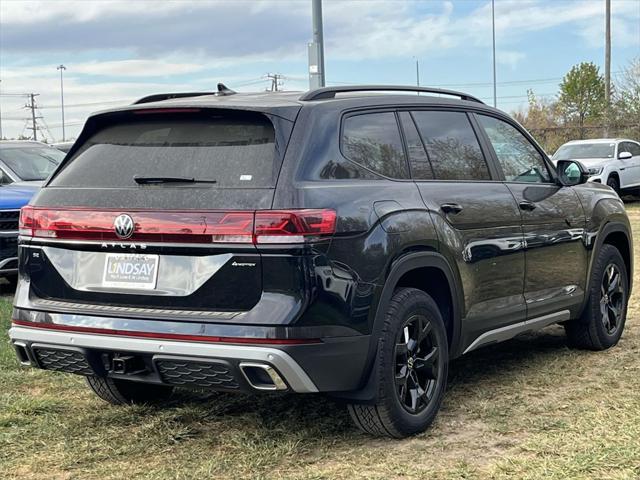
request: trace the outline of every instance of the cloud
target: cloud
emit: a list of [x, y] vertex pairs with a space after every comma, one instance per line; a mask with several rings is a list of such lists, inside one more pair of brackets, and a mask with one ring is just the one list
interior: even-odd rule
[[515, 70], [519, 63], [526, 58], [526, 54], [523, 52], [517, 51], [497, 50], [496, 53], [496, 63], [502, 65], [508, 66], [513, 70]]
[[[261, 89], [267, 86], [258, 77], [276, 67], [292, 72], [285, 84], [289, 88], [306, 88], [307, 43], [311, 38], [311, 9], [309, 0], [259, 0], [213, 1], [199, 0], [89, 1], [0, 1], [0, 86], [3, 92], [40, 91], [39, 102], [47, 108], [42, 111], [57, 116], [59, 74], [55, 69], [56, 63], [65, 62], [65, 95], [69, 109], [67, 118], [81, 119], [91, 111], [121, 100], [128, 102], [146, 94], [160, 91], [209, 90], [220, 80], [245, 90]], [[487, 0], [461, 2], [371, 1], [326, 1], [324, 7], [326, 55], [332, 65], [386, 65], [416, 57], [452, 62], [457, 58], [487, 58], [491, 41], [491, 3]], [[532, 55], [531, 45], [541, 43], [550, 35], [598, 48], [602, 45], [604, 8], [602, 1], [540, 0], [501, 0], [496, 2], [497, 62], [508, 69], [520, 69]], [[612, 0], [614, 47], [640, 47], [640, 5], [638, 1]], [[18, 129], [21, 121], [3, 119], [21, 116], [23, 99], [2, 99], [3, 127], [13, 122]], [[459, 76], [461, 84], [476, 76], [467, 70]]]
[[[282, 58], [302, 60], [306, 59], [306, 44], [311, 38], [309, 1], [251, 1], [217, 2], [191, 1], [29, 2], [0, 2], [3, 24], [0, 34], [4, 53], [96, 51], [126, 52], [135, 59], [162, 58], [168, 56], [181, 58], [180, 63], [198, 63], [203, 60], [221, 66], [251, 61], [269, 61]], [[326, 1], [324, 6], [326, 50], [336, 60], [387, 58], [412, 55], [431, 56], [447, 55], [449, 50], [462, 46], [480, 48], [491, 43], [491, 6], [489, 2], [466, 4], [447, 2], [423, 4], [414, 2]], [[528, 34], [565, 26], [588, 40], [600, 36], [595, 34], [602, 25], [603, 8], [601, 2], [577, 1], [503, 0], [496, 3], [496, 33], [500, 43], [508, 47]], [[615, 34], [627, 44], [640, 44], [637, 2], [613, 1]]]

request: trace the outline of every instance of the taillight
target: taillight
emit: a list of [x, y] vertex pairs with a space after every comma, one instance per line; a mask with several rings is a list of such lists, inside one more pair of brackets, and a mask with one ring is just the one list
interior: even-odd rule
[[[253, 212], [179, 212], [131, 211], [126, 213], [133, 219], [133, 233], [127, 239], [135, 241], [189, 243], [253, 243]], [[114, 223], [122, 211], [94, 211], [83, 209], [52, 210], [30, 207], [23, 207], [20, 219], [20, 234], [27, 236], [77, 240], [123, 241], [115, 232]]]
[[279, 211], [272, 210], [252, 211], [207, 211], [203, 212], [189, 211], [93, 211], [85, 208], [53, 209], [26, 206], [21, 209], [19, 229], [21, 236], [75, 240], [124, 241], [117, 234], [114, 226], [116, 218], [124, 213], [133, 219], [133, 233], [125, 240], [155, 242], [192, 243], [231, 243], [286, 244], [314, 241], [334, 234], [336, 227], [336, 211], [324, 209], [306, 209]]
[[19, 218], [19, 235], [33, 236], [33, 207], [29, 206], [25, 206], [21, 208]]
[[254, 235], [256, 243], [262, 244], [302, 243], [309, 240], [334, 234], [336, 225], [336, 211], [326, 209], [302, 209], [300, 210], [272, 211], [257, 211], [255, 217]]

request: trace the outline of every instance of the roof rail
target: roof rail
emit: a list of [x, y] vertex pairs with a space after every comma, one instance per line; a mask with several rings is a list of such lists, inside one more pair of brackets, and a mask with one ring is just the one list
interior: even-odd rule
[[462, 92], [452, 90], [435, 88], [411, 86], [393, 85], [355, 85], [353, 86], [333, 86], [320, 88], [308, 91], [301, 96], [299, 100], [304, 101], [333, 99], [337, 93], [361, 92], [374, 91], [392, 91], [415, 92], [421, 92], [435, 94], [440, 94], [458, 97], [463, 100], [485, 104], [480, 99]]
[[175, 93], [155, 94], [144, 97], [134, 102], [133, 105], [161, 101], [178, 98], [198, 97], [199, 96], [209, 95], [226, 96], [235, 94], [236, 92], [230, 89], [222, 83], [217, 83], [217, 91], [213, 92], [189, 92]]

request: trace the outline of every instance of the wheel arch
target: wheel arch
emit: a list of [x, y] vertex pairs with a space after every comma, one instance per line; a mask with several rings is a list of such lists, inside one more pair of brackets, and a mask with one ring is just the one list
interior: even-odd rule
[[621, 179], [619, 172], [617, 170], [613, 169], [614, 170], [609, 171], [605, 180], [604, 185], [608, 184], [608, 182], [609, 178], [614, 177], [617, 179], [618, 184], [618, 188], [622, 188]]
[[[342, 392], [334, 396], [362, 403], [369, 403], [376, 400], [377, 392], [374, 386], [378, 374], [376, 370], [379, 341], [383, 326], [385, 313], [395, 290], [400, 286], [412, 287], [424, 290], [415, 284], [412, 275], [417, 276], [417, 273], [428, 273], [425, 269], [438, 272], [439, 278], [446, 281], [450, 310], [450, 326], [446, 328], [451, 332], [449, 358], [455, 358], [461, 354], [461, 336], [463, 303], [462, 290], [459, 277], [444, 256], [434, 251], [411, 251], [403, 254], [392, 262], [378, 301], [372, 329], [366, 368], [363, 373], [363, 389], [353, 392]], [[439, 291], [440, 299], [442, 299], [442, 291]], [[431, 294], [429, 290], [425, 292]]]
[[[612, 245], [619, 250], [624, 260], [626, 269], [629, 288], [629, 295], [631, 294], [633, 283], [633, 246], [630, 228], [627, 224], [616, 221], [604, 223], [596, 237], [588, 267], [587, 276], [587, 285], [590, 280], [594, 264], [603, 245], [606, 244]], [[582, 306], [583, 310], [588, 299], [586, 295]]]

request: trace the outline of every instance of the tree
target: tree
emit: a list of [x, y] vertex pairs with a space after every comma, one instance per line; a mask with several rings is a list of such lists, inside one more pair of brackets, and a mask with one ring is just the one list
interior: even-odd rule
[[614, 106], [616, 121], [624, 128], [630, 128], [632, 135], [634, 130], [636, 135], [640, 140], [640, 56], [630, 62], [627, 67], [623, 69], [616, 85], [617, 94], [615, 100]]
[[558, 102], [560, 108], [568, 122], [577, 124], [580, 132], [580, 138], [584, 138], [584, 127], [586, 122], [590, 120], [599, 119], [606, 110], [604, 77], [600, 74], [598, 66], [591, 62], [584, 62], [573, 67], [565, 76], [560, 86], [560, 94]]

